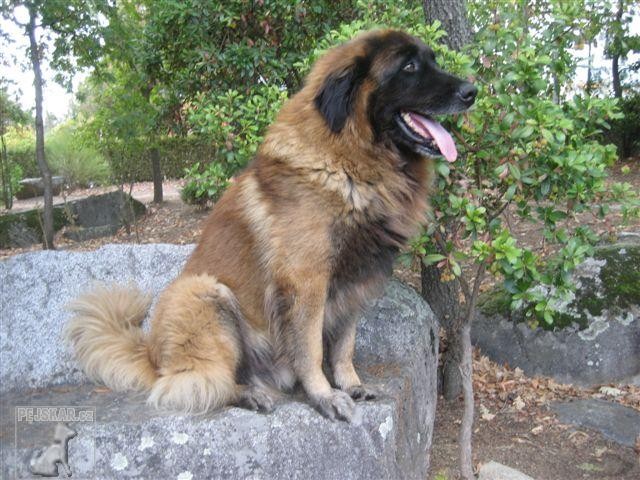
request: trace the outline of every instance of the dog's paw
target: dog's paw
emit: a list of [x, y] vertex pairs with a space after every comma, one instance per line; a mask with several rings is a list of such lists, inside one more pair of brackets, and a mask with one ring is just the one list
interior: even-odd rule
[[328, 395], [321, 397], [315, 402], [318, 410], [326, 417], [332, 420], [341, 420], [351, 422], [355, 412], [356, 406], [350, 395], [340, 390], [333, 389]]
[[359, 401], [368, 400], [372, 400], [380, 396], [379, 392], [373, 385], [355, 385], [345, 390], [353, 400]]
[[261, 387], [255, 386], [248, 386], [242, 391], [238, 400], [238, 406], [251, 410], [267, 413], [272, 411], [275, 405], [277, 399], [275, 393]]

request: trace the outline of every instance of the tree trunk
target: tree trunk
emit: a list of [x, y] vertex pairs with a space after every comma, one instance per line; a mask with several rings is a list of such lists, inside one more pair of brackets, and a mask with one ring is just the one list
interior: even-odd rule
[[54, 249], [53, 201], [51, 172], [45, 157], [44, 143], [43, 100], [42, 88], [43, 84], [40, 61], [40, 57], [39, 46], [36, 39], [36, 21], [37, 13], [33, 5], [29, 5], [29, 22], [26, 28], [30, 43], [30, 54], [34, 75], [34, 79], [36, 110], [35, 117], [36, 149], [36, 160], [43, 180], [44, 190], [43, 235], [43, 249]]
[[622, 98], [622, 90], [620, 78], [619, 67], [619, 55], [615, 54], [612, 59], [612, 81], [614, 93], [614, 98]]
[[[613, 52], [612, 59], [612, 79], [614, 94], [614, 98], [622, 98], [622, 90], [620, 78], [619, 63], [620, 54], [616, 47], [616, 51]], [[616, 13], [615, 20], [619, 26], [622, 21], [622, 16], [624, 7], [623, 0], [618, 0], [618, 7]], [[620, 39], [613, 38], [614, 45], [618, 45], [620, 43]], [[614, 35], [619, 35], [619, 33], [614, 33]]]
[[557, 73], [554, 72], [552, 75], [553, 85], [552, 100], [554, 104], [559, 105], [560, 103], [560, 84], [559, 79]]
[[441, 374], [441, 392], [446, 400], [455, 400], [462, 392], [462, 381], [459, 368], [462, 356], [458, 319], [462, 313], [459, 299], [460, 287], [457, 279], [447, 282], [441, 282], [440, 271], [435, 264], [427, 266], [423, 264], [421, 270], [422, 296], [429, 304], [439, 320], [441, 327], [445, 330], [447, 341], [447, 348], [442, 354], [443, 360]]
[[592, 72], [593, 68], [592, 45], [592, 40], [589, 40], [588, 45], [588, 55], [587, 76], [586, 89], [586, 94], [590, 96], [593, 91], [593, 74]]
[[159, 151], [157, 147], [152, 147], [150, 151], [150, 155], [152, 167], [152, 173], [154, 188], [154, 196], [153, 203], [162, 203], [163, 199], [163, 192], [162, 177]]
[[[472, 348], [470, 338], [470, 330], [475, 311], [475, 304], [481, 279], [481, 268], [479, 268], [474, 285], [473, 292], [469, 292], [469, 286], [465, 287], [465, 310], [463, 314], [460, 302], [460, 286], [457, 280], [443, 283], [436, 265], [421, 268], [422, 294], [432, 305], [447, 333], [448, 346], [443, 363], [443, 394], [450, 399], [457, 398], [461, 389], [464, 394], [464, 411], [459, 434], [459, 455], [461, 476], [466, 480], [473, 480], [472, 447], [472, 431], [474, 412], [474, 406], [472, 376]], [[471, 41], [472, 33], [467, 19], [466, 0], [423, 0], [423, 7], [427, 21], [439, 20], [448, 34], [445, 40], [450, 48], [458, 50]]]
[[[451, 400], [456, 398], [460, 395], [462, 387], [459, 367], [462, 356], [461, 345], [459, 341], [459, 319], [462, 314], [459, 301], [460, 287], [457, 280], [450, 282], [441, 282], [440, 273], [435, 265], [421, 268], [422, 295], [432, 307], [446, 333], [447, 339], [447, 350], [443, 353], [442, 384], [442, 392], [446, 399]], [[446, 41], [449, 47], [458, 50], [471, 41], [472, 34], [467, 17], [466, 0], [423, 0], [423, 8], [427, 22], [440, 21], [447, 32]]]
[[[474, 398], [472, 378], [472, 373], [473, 365], [471, 337], [470, 336], [472, 318], [468, 318], [461, 330], [459, 338], [461, 345], [462, 359], [461, 357], [460, 368], [463, 380], [462, 382], [464, 401], [463, 417], [459, 433], [459, 458], [462, 479], [470, 480], [475, 478], [473, 472], [472, 443], [472, 436], [474, 413]], [[473, 316], [473, 312], [469, 314]]]
[[447, 35], [444, 39], [445, 43], [451, 48], [455, 50], [459, 50], [465, 45], [470, 43], [472, 33], [468, 22], [467, 15], [466, 0], [423, 0], [423, 9], [427, 22], [431, 23], [435, 20], [440, 21]]

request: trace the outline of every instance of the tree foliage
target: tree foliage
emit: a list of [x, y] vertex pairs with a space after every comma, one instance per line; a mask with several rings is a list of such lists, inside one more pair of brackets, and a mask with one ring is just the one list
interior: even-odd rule
[[30, 114], [22, 109], [19, 104], [10, 97], [5, 82], [0, 82], [0, 185], [2, 192], [0, 196], [0, 201], [7, 209], [11, 209], [13, 204], [12, 200], [13, 194], [17, 189], [23, 173], [22, 169], [19, 164], [12, 161], [9, 157], [7, 145], [7, 135], [11, 129], [15, 129], [28, 124], [31, 120]]

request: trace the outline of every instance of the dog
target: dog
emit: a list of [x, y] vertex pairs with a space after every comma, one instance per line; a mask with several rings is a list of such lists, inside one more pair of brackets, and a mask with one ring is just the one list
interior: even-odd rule
[[[400, 31], [376, 29], [328, 51], [314, 65], [301, 90], [284, 104], [253, 160], [217, 202], [205, 224], [201, 239], [178, 278], [160, 295], [147, 336], [139, 327], [149, 308], [149, 298], [132, 288], [100, 287], [71, 303], [72, 316], [65, 334], [86, 374], [116, 390], [149, 390], [148, 402], [158, 407], [186, 413], [199, 413], [231, 403], [269, 412], [280, 395], [299, 382], [315, 407], [330, 419], [352, 420], [356, 400], [375, 398], [375, 389], [362, 383], [352, 363], [357, 318], [369, 301], [380, 295], [397, 253], [426, 221], [433, 157], [442, 156], [453, 162], [458, 154], [452, 137], [432, 116], [462, 112], [474, 103], [477, 87], [438, 68], [433, 50], [418, 39]], [[324, 359], [331, 369], [331, 383], [323, 371]]]

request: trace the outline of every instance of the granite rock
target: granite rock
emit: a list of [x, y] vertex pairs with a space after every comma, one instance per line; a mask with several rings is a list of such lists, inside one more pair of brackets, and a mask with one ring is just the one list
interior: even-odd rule
[[147, 408], [142, 395], [115, 393], [89, 384], [58, 337], [68, 316], [63, 306], [95, 281], [133, 283], [156, 296], [178, 273], [193, 247], [168, 245], [110, 245], [93, 252], [36, 252], [13, 257], [0, 263], [2, 319], [0, 323], [0, 378], [2, 397], [0, 416], [3, 478], [29, 478], [29, 462], [38, 457], [38, 449], [51, 444], [56, 423], [61, 420], [78, 434], [68, 440], [69, 466], [75, 478], [157, 478], [186, 480], [198, 478], [305, 479], [426, 479], [436, 404], [437, 324], [430, 309], [413, 290], [395, 281], [389, 284], [383, 297], [371, 306], [359, 324], [355, 363], [365, 382], [377, 384], [382, 395], [374, 401], [359, 403], [354, 423], [329, 422], [310, 406], [301, 392], [280, 401], [274, 412], [265, 415], [230, 407], [198, 417], [182, 417]]

